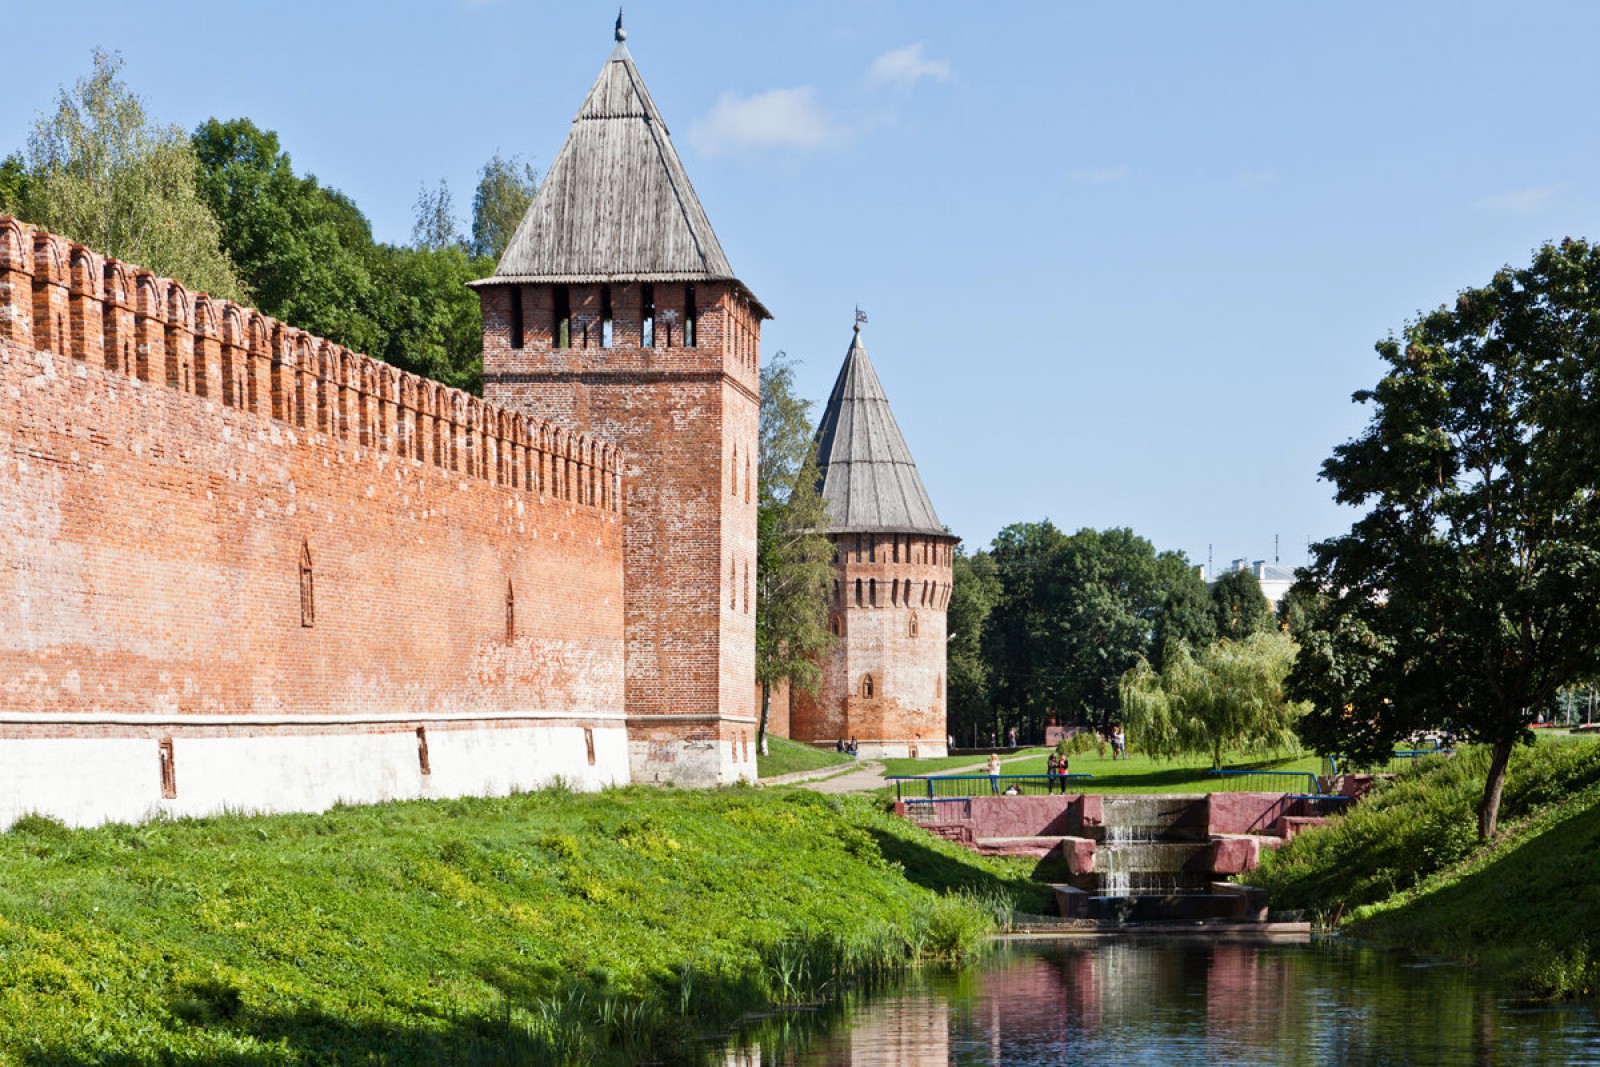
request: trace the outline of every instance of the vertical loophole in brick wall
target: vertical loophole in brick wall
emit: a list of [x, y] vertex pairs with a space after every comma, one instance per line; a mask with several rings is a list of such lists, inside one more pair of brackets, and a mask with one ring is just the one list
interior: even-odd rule
[[301, 626], [307, 628], [313, 627], [315, 622], [314, 579], [311, 557], [307, 541], [303, 540], [299, 563]]
[[161, 794], [164, 799], [173, 799], [177, 797], [175, 770], [174, 745], [172, 738], [159, 740], [159, 755]]
[[521, 286], [513, 286], [509, 291], [510, 306], [509, 341], [511, 349], [520, 349], [524, 347], [523, 292]]
[[861, 697], [869, 699], [873, 697], [875, 689], [873, 679], [870, 674], [865, 674], [861, 680], [859, 690]]
[[641, 347], [650, 348], [655, 346], [655, 308], [653, 296], [653, 287], [645, 284], [641, 289]]
[[584, 727], [584, 736], [586, 748], [588, 765], [593, 766], [596, 764], [596, 758], [593, 729], [590, 727]]
[[695, 286], [687, 285], [685, 291], [684, 325], [682, 335], [682, 345], [686, 347], [694, 347], [697, 343], [697, 316]]
[[425, 727], [419, 726], [416, 731], [420, 772], [424, 776], [431, 776], [431, 767], [428, 740]]
[[612, 306], [611, 289], [609, 285], [602, 285], [600, 297], [601, 303], [600, 342], [602, 348], [612, 348], [614, 343], [614, 318]]
[[505, 608], [505, 627], [506, 643], [514, 643], [516, 634], [514, 585], [509, 579], [506, 586]]
[[562, 349], [569, 348], [571, 344], [571, 327], [570, 294], [567, 286], [556, 286], [553, 291], [552, 330], [552, 339], [553, 347]]

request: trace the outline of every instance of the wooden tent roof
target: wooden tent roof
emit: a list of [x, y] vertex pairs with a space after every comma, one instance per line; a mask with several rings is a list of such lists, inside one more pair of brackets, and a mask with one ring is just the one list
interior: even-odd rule
[[575, 118], [569, 133], [491, 277], [475, 284], [542, 282], [590, 283], [614, 281], [655, 282], [731, 281], [738, 282], [671, 142], [667, 128], [626, 47], [619, 26], [618, 41]]
[[870, 532], [919, 533], [949, 536], [936, 514], [865, 349], [857, 326], [841, 372], [834, 386], [817, 431], [817, 456], [822, 495], [830, 516], [829, 533]]

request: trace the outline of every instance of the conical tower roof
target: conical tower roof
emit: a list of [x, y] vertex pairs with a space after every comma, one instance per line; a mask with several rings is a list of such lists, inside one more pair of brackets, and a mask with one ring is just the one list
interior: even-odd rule
[[829, 533], [868, 532], [918, 533], [948, 535], [934, 510], [861, 339], [859, 324], [817, 430], [817, 454], [822, 496], [830, 514]]
[[490, 278], [478, 285], [513, 282], [550, 283], [737, 281], [668, 135], [668, 130], [629, 53], [619, 23], [616, 44], [573, 122], [572, 128]]

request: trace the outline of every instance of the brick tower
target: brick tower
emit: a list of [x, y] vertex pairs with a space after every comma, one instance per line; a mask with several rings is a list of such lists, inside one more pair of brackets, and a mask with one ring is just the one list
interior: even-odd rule
[[951, 588], [954, 537], [950, 536], [936, 515], [861, 339], [859, 324], [819, 425], [817, 442], [822, 494], [831, 518], [828, 533], [837, 554], [830, 600], [830, 627], [840, 639], [824, 665], [822, 682], [815, 698], [797, 692], [791, 709], [791, 737], [812, 743], [856, 738], [863, 756], [926, 757], [946, 755], [946, 610]]
[[760, 324], [769, 314], [733, 273], [628, 50], [619, 19], [615, 45], [492, 277], [477, 282], [484, 314], [484, 399], [617, 443], [623, 452], [625, 693], [632, 779], [702, 786], [754, 777], [754, 581], [756, 545], [755, 465], [757, 446]]

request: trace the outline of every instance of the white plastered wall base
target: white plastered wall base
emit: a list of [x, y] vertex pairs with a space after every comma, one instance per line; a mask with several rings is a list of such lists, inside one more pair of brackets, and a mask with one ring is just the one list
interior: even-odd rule
[[591, 766], [583, 727], [569, 724], [482, 727], [426, 728], [430, 774], [422, 774], [416, 732], [294, 734], [282, 731], [255, 736], [174, 736], [173, 757], [176, 798], [162, 798], [160, 742], [149, 737], [0, 738], [0, 829], [28, 814], [41, 814], [73, 826], [235, 812], [262, 813], [323, 811], [337, 803], [372, 803], [404, 799], [499, 795], [549, 786], [559, 780], [575, 790], [590, 791], [630, 781], [627, 733], [620, 720], [593, 727], [594, 762]]

